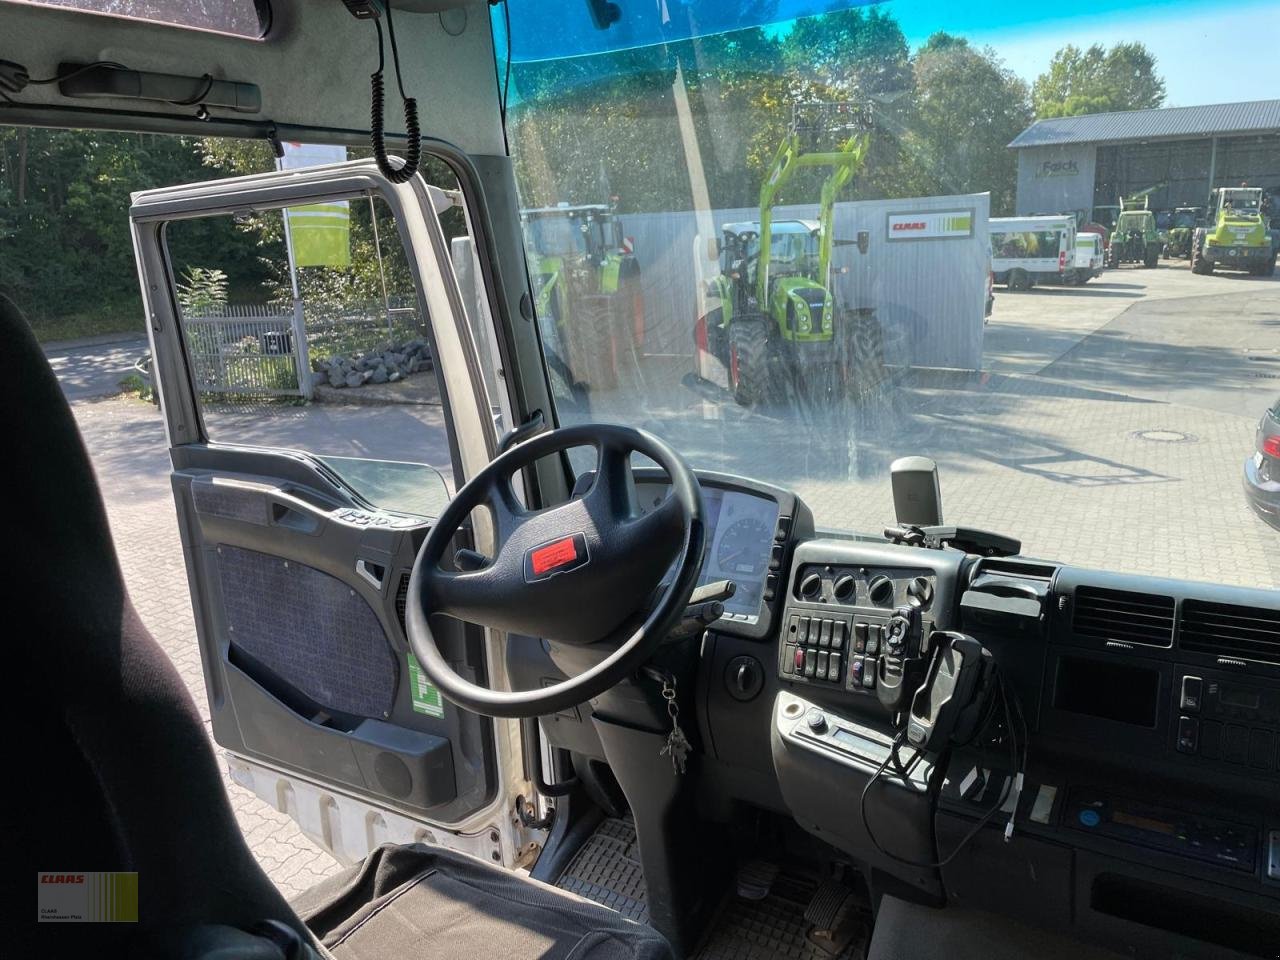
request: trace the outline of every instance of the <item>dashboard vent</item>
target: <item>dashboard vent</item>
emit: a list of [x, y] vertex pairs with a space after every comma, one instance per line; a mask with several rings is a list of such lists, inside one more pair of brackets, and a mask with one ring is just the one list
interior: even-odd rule
[[1048, 583], [1052, 580], [1057, 570], [1055, 566], [1020, 560], [1012, 560], [1001, 558], [985, 558], [980, 561], [980, 572], [986, 573], [999, 574]]
[[403, 572], [399, 581], [395, 597], [395, 608], [400, 626], [407, 635], [406, 618], [406, 610], [408, 590], [410, 575], [408, 572]]
[[1172, 597], [1093, 587], [1079, 587], [1075, 592], [1075, 598], [1072, 631], [1079, 636], [1151, 647], [1168, 648], [1172, 646], [1174, 619], [1174, 601]]
[[1186, 600], [1182, 606], [1179, 646], [1183, 650], [1220, 657], [1280, 665], [1280, 611], [1198, 600]]

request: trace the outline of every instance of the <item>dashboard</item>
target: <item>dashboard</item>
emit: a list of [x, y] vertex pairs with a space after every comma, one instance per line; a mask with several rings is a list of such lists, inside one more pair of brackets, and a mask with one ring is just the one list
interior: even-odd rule
[[[815, 532], [809, 508], [790, 491], [743, 479], [699, 472], [710, 525], [701, 583], [732, 578], [738, 587], [722, 618], [666, 660], [693, 672], [679, 689], [696, 689], [696, 703], [681, 708], [696, 716], [700, 810], [754, 808], [777, 813], [861, 866], [875, 887], [928, 904], [961, 903], [1130, 949], [1138, 956], [1271, 957], [1280, 941], [1280, 592], [1127, 575], [1020, 556], [986, 555]], [[985, 673], [964, 695], [986, 705], [960, 734], [941, 741], [911, 726], [953, 710], [944, 697], [920, 698], [945, 650], [978, 649]], [[551, 744], [604, 759], [585, 711], [542, 720]], [[592, 708], [636, 728], [665, 729], [660, 705], [622, 693]], [[666, 484], [636, 472], [642, 506], [661, 502]], [[524, 676], [546, 677], [545, 666]]]

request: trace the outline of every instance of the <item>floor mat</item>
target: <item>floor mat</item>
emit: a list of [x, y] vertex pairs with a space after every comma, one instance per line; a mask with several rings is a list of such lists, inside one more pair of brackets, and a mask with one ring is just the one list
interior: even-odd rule
[[731, 892], [719, 909], [703, 942], [695, 955], [696, 960], [770, 960], [775, 957], [790, 960], [855, 960], [865, 955], [866, 930], [864, 926], [840, 952], [833, 954], [810, 941], [807, 935], [810, 925], [804, 914], [821, 886], [817, 880], [798, 876], [783, 871], [774, 882], [767, 897], [760, 900], [745, 899]]
[[648, 909], [642, 869], [639, 858], [634, 821], [629, 817], [625, 819], [610, 818], [603, 821], [575, 856], [556, 883], [558, 887], [615, 910], [630, 919], [640, 922], [648, 922]]

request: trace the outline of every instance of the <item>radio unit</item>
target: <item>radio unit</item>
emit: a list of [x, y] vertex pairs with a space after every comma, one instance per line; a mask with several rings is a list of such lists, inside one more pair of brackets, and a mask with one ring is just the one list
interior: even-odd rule
[[1176, 726], [1175, 746], [1177, 753], [1249, 769], [1251, 773], [1257, 772], [1280, 775], [1280, 688], [1221, 675], [1209, 675], [1205, 672], [1187, 673], [1178, 671], [1174, 686]]

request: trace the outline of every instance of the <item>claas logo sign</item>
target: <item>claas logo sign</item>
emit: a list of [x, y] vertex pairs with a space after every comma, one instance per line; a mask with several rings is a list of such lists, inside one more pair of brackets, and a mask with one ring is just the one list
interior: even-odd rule
[[887, 239], [891, 241], [904, 241], [965, 238], [973, 236], [974, 211], [969, 209], [959, 210], [915, 211], [891, 213], [887, 215]]

